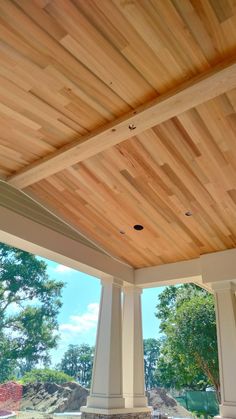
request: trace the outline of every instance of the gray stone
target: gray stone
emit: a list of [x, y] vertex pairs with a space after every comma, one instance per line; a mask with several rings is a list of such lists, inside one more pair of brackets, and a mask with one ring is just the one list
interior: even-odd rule
[[84, 419], [150, 419], [151, 417], [151, 412], [144, 412], [146, 413], [140, 412], [139, 414], [139, 412], [123, 414], [115, 414], [107, 415], [103, 414], [89, 413], [83, 412], [81, 418]]

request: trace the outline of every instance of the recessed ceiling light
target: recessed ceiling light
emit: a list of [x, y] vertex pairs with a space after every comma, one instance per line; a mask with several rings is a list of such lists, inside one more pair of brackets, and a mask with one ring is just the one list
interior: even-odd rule
[[125, 231], [123, 230], [118, 231], [120, 232], [120, 234], [124, 235], [125, 233]]
[[144, 229], [144, 227], [142, 225], [138, 224], [137, 224], [133, 226], [134, 229], [138, 231], [140, 231]]
[[189, 210], [185, 212], [185, 216], [189, 216], [188, 217], [193, 215], [191, 211]]
[[130, 131], [131, 130], [135, 130], [136, 128], [136, 126], [135, 125], [131, 123], [129, 126]]

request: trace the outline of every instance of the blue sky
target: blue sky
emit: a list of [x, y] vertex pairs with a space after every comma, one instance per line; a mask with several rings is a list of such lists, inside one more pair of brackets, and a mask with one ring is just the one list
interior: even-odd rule
[[[65, 284], [62, 295], [62, 299], [63, 305], [58, 319], [61, 338], [57, 349], [51, 351], [52, 365], [59, 363], [62, 356], [69, 344], [76, 344], [87, 343], [91, 345], [95, 345], [97, 323], [98, 311], [101, 287], [99, 279], [93, 277], [44, 259], [48, 266], [48, 272], [49, 276], [55, 279], [62, 280]], [[143, 328], [144, 338], [152, 337], [157, 339], [159, 323], [154, 314], [158, 295], [163, 288], [144, 289], [142, 296]]]

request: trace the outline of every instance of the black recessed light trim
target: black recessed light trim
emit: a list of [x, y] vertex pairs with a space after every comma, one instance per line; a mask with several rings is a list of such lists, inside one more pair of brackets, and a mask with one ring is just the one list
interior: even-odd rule
[[138, 224], [134, 225], [133, 227], [136, 231], [140, 231], [144, 229], [144, 227], [142, 225]]
[[185, 216], [189, 216], [188, 217], [193, 215], [191, 211], [189, 210], [185, 212]]

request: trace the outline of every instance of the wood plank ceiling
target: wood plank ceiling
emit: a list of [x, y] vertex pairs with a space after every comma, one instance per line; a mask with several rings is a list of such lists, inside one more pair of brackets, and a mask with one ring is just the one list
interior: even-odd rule
[[[7, 178], [41, 158], [48, 155], [63, 146], [165, 93], [231, 57], [236, 57], [236, 0], [230, 0], [77, 0], [0, 0], [0, 176]], [[136, 267], [149, 266], [193, 258], [205, 253], [236, 247], [236, 90], [234, 89], [135, 136], [88, 159], [27, 187], [25, 191], [32, 194], [84, 234], [111, 254]], [[134, 224], [142, 224], [144, 228], [141, 232], [133, 229]]]

